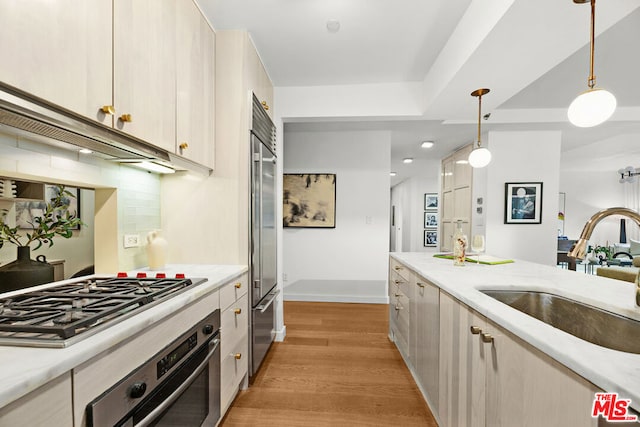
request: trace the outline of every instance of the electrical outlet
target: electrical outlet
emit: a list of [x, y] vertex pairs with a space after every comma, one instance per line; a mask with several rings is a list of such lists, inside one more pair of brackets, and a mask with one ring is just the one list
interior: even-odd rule
[[286, 282], [288, 281], [288, 278], [287, 273], [283, 273], [283, 281]]
[[124, 248], [139, 247], [140, 245], [140, 240], [139, 235], [135, 234], [131, 234], [133, 235], [124, 235]]

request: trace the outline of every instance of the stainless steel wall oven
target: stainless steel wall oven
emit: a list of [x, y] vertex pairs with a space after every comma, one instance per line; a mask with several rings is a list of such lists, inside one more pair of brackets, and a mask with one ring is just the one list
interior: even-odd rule
[[220, 418], [220, 311], [216, 310], [151, 358], [90, 403], [86, 409], [88, 427], [123, 426], [214, 426]]

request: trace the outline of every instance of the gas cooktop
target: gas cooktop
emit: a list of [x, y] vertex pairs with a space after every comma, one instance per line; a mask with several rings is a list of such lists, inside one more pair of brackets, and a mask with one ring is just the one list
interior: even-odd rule
[[159, 277], [154, 278], [140, 277], [102, 277], [78, 280], [38, 290], [30, 291], [9, 297], [0, 299], [0, 344], [47, 347], [66, 347], [80, 340], [114, 325], [196, 285], [205, 282], [207, 279], [189, 279], [179, 275], [175, 278]]

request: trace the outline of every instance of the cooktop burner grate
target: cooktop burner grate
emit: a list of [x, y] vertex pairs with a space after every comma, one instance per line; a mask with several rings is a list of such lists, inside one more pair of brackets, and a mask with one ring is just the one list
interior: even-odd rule
[[184, 290], [190, 286], [201, 283], [204, 279], [142, 278], [95, 278], [54, 286], [41, 290], [28, 292], [8, 298], [0, 299], [0, 344], [29, 345], [52, 347], [64, 347], [76, 341], [77, 336], [100, 326], [102, 330]]

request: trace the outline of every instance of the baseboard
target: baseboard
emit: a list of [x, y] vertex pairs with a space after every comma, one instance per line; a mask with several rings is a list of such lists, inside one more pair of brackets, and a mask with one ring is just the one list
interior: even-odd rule
[[334, 295], [328, 295], [324, 294], [320, 295], [306, 294], [296, 294], [286, 293], [283, 298], [284, 301], [318, 302], [355, 303], [384, 304], [388, 304], [389, 300], [388, 296], [356, 296]]
[[276, 331], [274, 341], [279, 342], [285, 341], [284, 340], [286, 336], [286, 325], [284, 325], [280, 330]]

